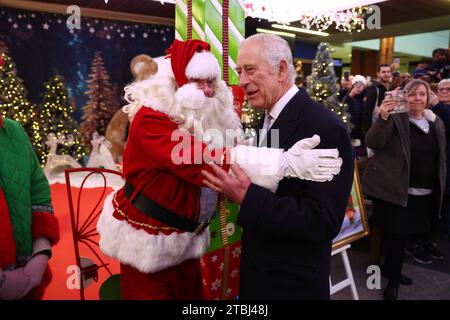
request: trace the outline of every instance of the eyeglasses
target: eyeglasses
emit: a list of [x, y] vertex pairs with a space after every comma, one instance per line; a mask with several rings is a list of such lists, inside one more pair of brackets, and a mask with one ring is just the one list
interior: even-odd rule
[[450, 87], [446, 87], [442, 88], [439, 88], [438, 91], [441, 92], [450, 92]]

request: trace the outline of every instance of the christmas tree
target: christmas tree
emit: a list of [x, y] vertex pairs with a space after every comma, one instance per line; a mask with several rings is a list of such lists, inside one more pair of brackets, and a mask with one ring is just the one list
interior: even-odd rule
[[118, 99], [115, 95], [109, 80], [110, 79], [105, 67], [99, 51], [96, 51], [91, 68], [91, 74], [89, 75], [88, 88], [89, 101], [83, 108], [84, 113], [80, 129], [83, 141], [86, 146], [90, 146], [90, 142], [92, 138], [92, 133], [97, 132], [101, 135], [105, 135], [107, 126], [113, 116], [120, 106]]
[[330, 55], [331, 48], [329, 44], [323, 42], [319, 44], [315, 59], [312, 68], [312, 74], [307, 77], [307, 90], [311, 98], [321, 103], [339, 116], [349, 129], [351, 129], [351, 124], [349, 120], [349, 116], [347, 110], [349, 106], [345, 103], [340, 103], [337, 98], [338, 88], [335, 74], [333, 66], [333, 60]]
[[66, 154], [72, 156], [75, 160], [80, 161], [85, 154], [85, 151], [77, 128], [78, 126], [72, 115], [75, 107], [69, 103], [67, 91], [65, 87], [63, 78], [55, 71], [45, 86], [41, 107], [40, 115], [35, 128], [34, 144], [38, 157], [42, 164], [46, 162], [49, 150], [46, 144], [48, 134], [52, 133], [58, 136], [63, 135], [73, 137], [73, 143], [62, 144], [57, 151], [58, 154]]
[[14, 63], [10, 57], [4, 53], [0, 53], [3, 63], [0, 67], [0, 113], [4, 116], [19, 122], [24, 128], [31, 140], [33, 136], [33, 123], [36, 117], [35, 107], [26, 99], [27, 92], [21, 80], [17, 76]]

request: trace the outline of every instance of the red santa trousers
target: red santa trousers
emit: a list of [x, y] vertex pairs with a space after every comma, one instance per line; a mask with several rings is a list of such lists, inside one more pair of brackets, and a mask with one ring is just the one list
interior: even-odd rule
[[198, 300], [203, 298], [202, 289], [202, 281], [200, 263], [200, 259], [189, 259], [180, 264], [160, 271], [155, 273], [143, 273], [134, 268], [127, 265], [121, 264], [121, 295], [123, 300]]

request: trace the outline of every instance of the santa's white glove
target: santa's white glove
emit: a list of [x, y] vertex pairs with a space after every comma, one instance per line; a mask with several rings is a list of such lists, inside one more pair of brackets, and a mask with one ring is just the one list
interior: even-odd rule
[[282, 159], [284, 171], [282, 176], [286, 177], [297, 178], [319, 182], [331, 181], [335, 175], [339, 174], [342, 163], [342, 158], [339, 157], [339, 153], [337, 149], [314, 149], [320, 142], [320, 138], [317, 134], [312, 137], [300, 140], [284, 153]]
[[317, 134], [312, 137], [300, 140], [295, 144], [286, 152], [282, 149], [240, 145], [235, 147], [230, 150], [231, 162], [239, 165], [247, 175], [252, 182], [275, 192], [278, 186], [279, 181], [284, 177], [295, 178], [320, 182], [331, 181], [335, 175], [339, 173], [342, 162], [337, 149], [312, 149], [320, 143], [320, 138]]

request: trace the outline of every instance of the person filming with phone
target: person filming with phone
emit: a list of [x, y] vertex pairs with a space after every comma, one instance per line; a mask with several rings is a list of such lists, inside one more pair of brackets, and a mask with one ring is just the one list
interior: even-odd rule
[[375, 226], [381, 230], [384, 250], [384, 265], [381, 273], [389, 278], [389, 282], [384, 291], [384, 299], [391, 300], [397, 299], [399, 284], [411, 285], [413, 280], [401, 274], [405, 250], [411, 235], [429, 232], [434, 219], [439, 215], [442, 203], [446, 177], [446, 135], [443, 121], [430, 110], [426, 109], [431, 100], [430, 86], [422, 80], [414, 80], [405, 85], [405, 91], [388, 91], [380, 107], [380, 113], [378, 118], [366, 134], [365, 139], [366, 145], [374, 151], [374, 155], [365, 170], [362, 180], [364, 192], [373, 199], [373, 217]]

